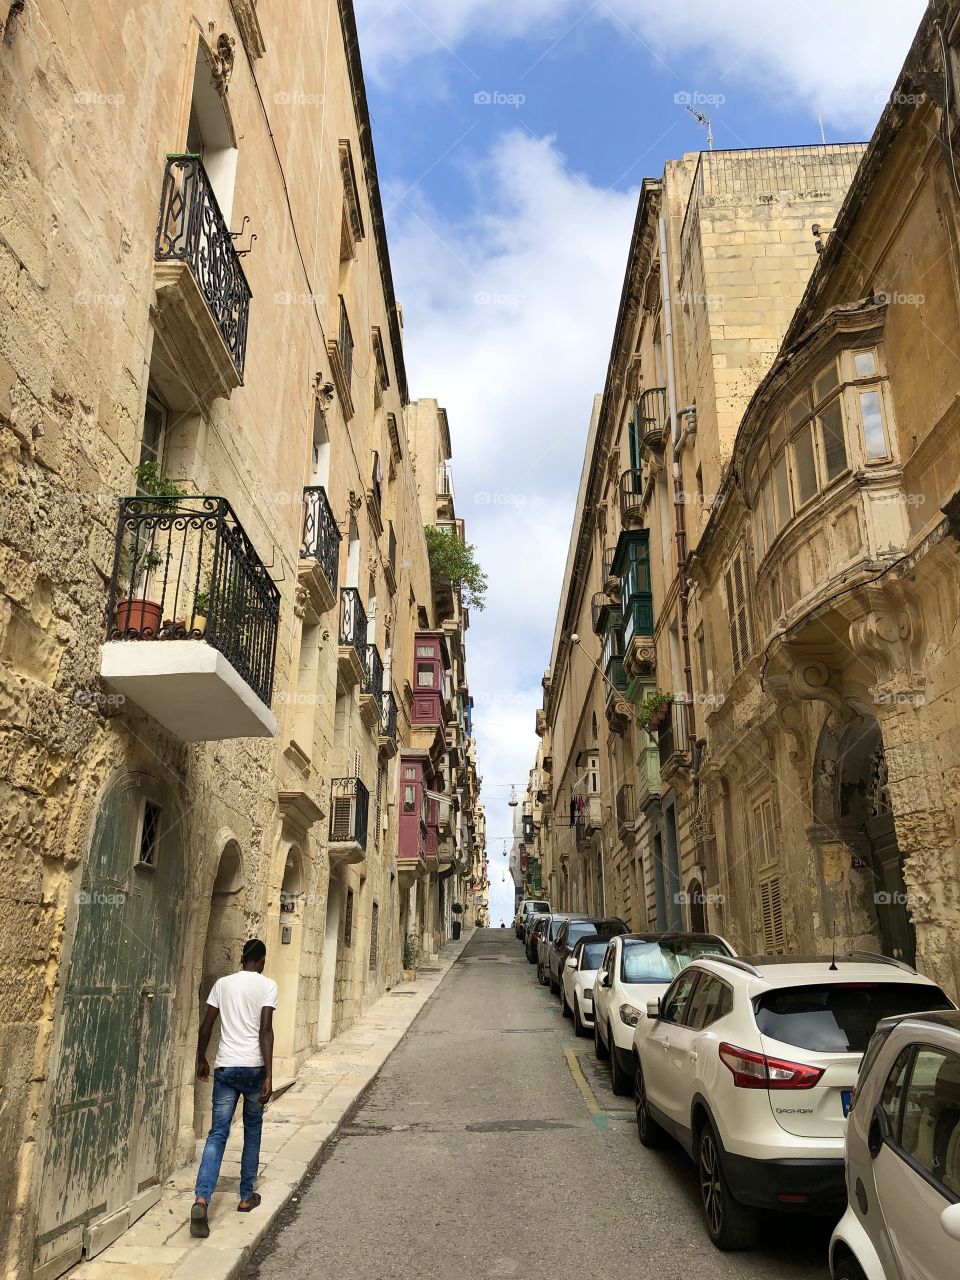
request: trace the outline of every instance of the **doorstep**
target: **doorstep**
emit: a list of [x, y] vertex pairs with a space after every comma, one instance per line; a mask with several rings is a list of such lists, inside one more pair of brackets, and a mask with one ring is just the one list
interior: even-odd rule
[[[435, 973], [419, 972], [415, 983], [402, 983], [382, 995], [347, 1031], [303, 1062], [295, 1082], [282, 1081], [286, 1091], [272, 1099], [265, 1113], [257, 1188], [262, 1198], [261, 1206], [251, 1214], [237, 1215], [242, 1124], [238, 1112], [224, 1156], [220, 1182], [209, 1211], [210, 1237], [201, 1241], [190, 1236], [188, 1221], [197, 1163], [181, 1167], [165, 1185], [160, 1200], [124, 1234], [98, 1256], [69, 1270], [67, 1280], [230, 1280], [239, 1275], [282, 1208], [295, 1196], [301, 1183], [320, 1160], [328, 1143], [370, 1086], [474, 933], [472, 928], [444, 947]], [[402, 991], [414, 998], [400, 1001], [391, 998]]]

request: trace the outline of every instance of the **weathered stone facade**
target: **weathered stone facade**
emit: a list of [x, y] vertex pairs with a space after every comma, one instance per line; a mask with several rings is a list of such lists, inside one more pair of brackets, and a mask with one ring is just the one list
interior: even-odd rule
[[[214, 976], [236, 965], [243, 939], [262, 935], [280, 991], [274, 1079], [294, 1075], [301, 1061], [401, 976], [404, 921], [397, 867], [397, 751], [410, 737], [409, 693], [419, 609], [434, 623], [434, 594], [404, 417], [407, 401], [400, 318], [393, 291], [351, 3], [257, 7], [246, 0], [217, 0], [201, 13], [183, 2], [150, 11], [109, 4], [92, 15], [29, 2], [12, 8], [2, 47], [0, 305], [0, 934], [3, 950], [0, 1055], [4, 1084], [0, 1139], [11, 1156], [0, 1179], [5, 1274], [54, 1278], [81, 1254], [97, 1252], [155, 1199], [160, 1181], [191, 1154], [208, 1117], [209, 1089], [193, 1080], [197, 1008]], [[245, 665], [254, 633], [273, 641], [269, 619], [233, 612], [235, 586], [218, 597], [225, 614], [194, 631], [175, 614], [166, 651], [160, 637], [120, 631], [127, 665], [141, 654], [219, 652], [238, 664], [217, 689], [266, 726], [265, 735], [221, 739], [217, 720], [177, 687], [178, 674], [154, 674], [159, 720], [100, 676], [118, 546], [118, 499], [135, 494], [137, 466], [151, 461], [190, 506], [213, 494], [229, 502], [234, 553], [278, 593], [279, 614], [263, 699]], [[170, 226], [182, 232], [205, 210], [199, 242], [169, 244]], [[197, 729], [189, 742], [161, 723], [168, 708]], [[168, 577], [158, 558], [139, 584]], [[363, 610], [345, 617], [344, 587]], [[338, 807], [337, 778], [353, 798]], [[463, 813], [475, 822], [476, 788]]]

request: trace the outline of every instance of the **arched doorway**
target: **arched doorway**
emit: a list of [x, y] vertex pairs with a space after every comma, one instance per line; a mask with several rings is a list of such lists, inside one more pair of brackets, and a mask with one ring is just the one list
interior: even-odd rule
[[181, 813], [171, 787], [147, 773], [125, 771], [108, 786], [97, 811], [92, 840], [76, 896], [77, 916], [58, 1025], [38, 1215], [36, 1268], [59, 1261], [64, 1269], [85, 1250], [91, 1257], [157, 1201], [165, 1169], [162, 1158], [169, 1108], [176, 1106], [176, 1089], [170, 1068], [176, 971], [179, 956], [183, 873]]
[[703, 933], [707, 932], [707, 923], [703, 888], [701, 882], [695, 878], [689, 882], [687, 893], [687, 901], [689, 912], [689, 927], [691, 932]]
[[279, 999], [275, 1022], [275, 1056], [280, 1074], [292, 1074], [295, 1070], [297, 1010], [303, 925], [303, 906], [305, 891], [303, 860], [300, 847], [292, 843], [287, 849], [279, 898], [279, 916], [272, 964], [268, 953], [268, 966], [279, 988]]
[[[243, 912], [243, 868], [240, 848], [235, 840], [228, 840], [221, 853], [212, 890], [210, 912], [203, 957], [203, 965], [198, 994], [199, 1016], [203, 1015], [207, 997], [214, 983], [219, 977], [236, 971], [240, 966], [240, 955], [246, 934]], [[194, 1093], [194, 1131], [199, 1138], [209, 1129], [212, 1104], [212, 1089], [209, 1082], [196, 1081]], [[218, 1020], [213, 1029], [207, 1056], [212, 1064], [219, 1046], [220, 1024]]]
[[860, 898], [872, 919], [874, 934], [881, 953], [913, 964], [916, 956], [915, 932], [908, 911], [908, 896], [887, 783], [887, 767], [880, 727], [873, 717], [859, 717], [842, 729], [827, 725], [818, 742], [813, 789], [815, 818], [832, 828], [851, 852], [853, 873], [865, 878]]

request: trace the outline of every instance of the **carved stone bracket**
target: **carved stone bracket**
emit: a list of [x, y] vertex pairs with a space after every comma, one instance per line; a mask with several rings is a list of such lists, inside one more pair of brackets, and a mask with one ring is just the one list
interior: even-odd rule
[[861, 588], [851, 599], [851, 605], [859, 608], [859, 614], [849, 622], [849, 639], [852, 650], [873, 668], [875, 675], [875, 694], [891, 693], [900, 698], [923, 694], [926, 682], [922, 667], [925, 639], [920, 608], [910, 592], [900, 582]]

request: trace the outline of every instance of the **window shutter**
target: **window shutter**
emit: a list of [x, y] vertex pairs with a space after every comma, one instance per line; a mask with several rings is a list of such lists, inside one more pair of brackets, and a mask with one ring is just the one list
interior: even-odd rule
[[785, 950], [780, 881], [779, 875], [772, 875], [761, 881], [760, 888], [762, 925], [765, 951], [769, 954], [781, 953]]
[[640, 470], [640, 404], [635, 401], [629, 427], [629, 448], [631, 469], [635, 471]]
[[725, 574], [725, 588], [734, 672], [738, 674], [749, 658], [750, 654], [750, 634], [748, 612], [745, 569], [742, 551], [738, 551], [731, 561]]
[[350, 841], [353, 837], [353, 829], [352, 815], [354, 800], [349, 796], [336, 796], [333, 800], [332, 838], [334, 842]]
[[725, 588], [733, 667], [735, 673], [739, 672], [741, 664], [739, 641], [736, 620], [736, 611], [733, 587], [732, 569], [728, 568], [725, 574]]

